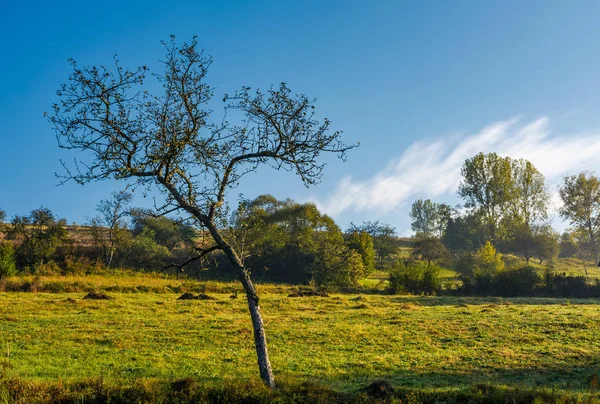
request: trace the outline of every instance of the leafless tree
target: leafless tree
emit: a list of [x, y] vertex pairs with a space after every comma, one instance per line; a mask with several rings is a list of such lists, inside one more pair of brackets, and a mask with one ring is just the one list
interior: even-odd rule
[[111, 199], [102, 200], [97, 207], [98, 215], [89, 220], [89, 224], [91, 227], [91, 233], [94, 240], [102, 249], [106, 266], [109, 268], [113, 260], [114, 254], [118, 247], [122, 246], [129, 237], [129, 232], [127, 226], [126, 218], [129, 213], [127, 206], [130, 202], [133, 196], [127, 191], [112, 192]]
[[[151, 74], [146, 66], [130, 70], [121, 66], [116, 58], [113, 70], [106, 67], [79, 67], [72, 59], [73, 73], [57, 93], [59, 101], [47, 115], [54, 128], [60, 148], [82, 151], [85, 157], [65, 167], [64, 179], [84, 183], [106, 179], [127, 180], [143, 187], [156, 186], [163, 194], [166, 201], [157, 214], [176, 212], [192, 217], [211, 234], [214, 244], [197, 248], [196, 260], [216, 250], [223, 251], [237, 271], [245, 291], [252, 321], [260, 374], [265, 383], [272, 387], [275, 383], [268, 356], [265, 332], [259, 308], [259, 299], [249, 274], [220, 224], [226, 215], [225, 198], [227, 191], [238, 184], [242, 177], [263, 165], [295, 172], [307, 187], [320, 181], [325, 164], [318, 159], [323, 152], [332, 152], [344, 160], [347, 151], [357, 145], [345, 145], [340, 138], [340, 132], [330, 130], [330, 121], [325, 119], [320, 122], [315, 118], [314, 99], [292, 93], [284, 83], [265, 92], [244, 87], [230, 96], [224, 95], [225, 119], [216, 123], [209, 121], [211, 113], [207, 106], [213, 95], [213, 89], [204, 81], [212, 59], [197, 49], [197, 39], [179, 46], [172, 36], [170, 41], [163, 42], [166, 52], [162, 74]], [[162, 84], [162, 93], [155, 97], [147, 89], [148, 76]], [[237, 125], [228, 121], [228, 116], [236, 119]]]

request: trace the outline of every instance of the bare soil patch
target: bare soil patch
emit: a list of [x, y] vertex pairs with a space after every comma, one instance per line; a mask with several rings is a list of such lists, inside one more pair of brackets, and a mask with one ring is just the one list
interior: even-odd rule
[[83, 297], [83, 299], [88, 300], [112, 300], [113, 298], [105, 294], [106, 293], [92, 291], [87, 294], [87, 295]]

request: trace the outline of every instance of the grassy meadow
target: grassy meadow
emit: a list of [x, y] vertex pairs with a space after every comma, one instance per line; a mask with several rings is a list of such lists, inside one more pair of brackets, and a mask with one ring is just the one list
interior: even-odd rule
[[[391, 401], [463, 402], [462, 398], [485, 403], [493, 397], [504, 403], [509, 397], [517, 402], [572, 400], [576, 402], [596, 399], [600, 381], [600, 312], [597, 300], [522, 298], [488, 298], [401, 296], [372, 293], [332, 294], [328, 297], [289, 298], [292, 287], [284, 285], [259, 285], [272, 363], [277, 379], [291, 390], [310, 385], [329, 392], [324, 398], [314, 397], [308, 401], [356, 401], [374, 399], [364, 393], [364, 387], [378, 378], [387, 381], [397, 392], [379, 397]], [[93, 402], [98, 393], [82, 393], [76, 389], [91, 381], [105, 385], [132, 386], [143, 382], [155, 387], [179, 380], [192, 380], [207, 391], [224, 386], [251, 386], [260, 390], [250, 321], [243, 295], [231, 298], [232, 291], [242, 291], [236, 283], [202, 283], [163, 277], [158, 275], [106, 275], [8, 279], [8, 284], [26, 283], [35, 290], [53, 290], [57, 292], [0, 292], [0, 370], [5, 390], [0, 389], [0, 402], [33, 402], [58, 385], [80, 392], [66, 395], [66, 402]], [[184, 301], [176, 299], [183, 290], [205, 291], [216, 300]], [[84, 292], [90, 288], [108, 291], [113, 300], [83, 300]], [[294, 402], [289, 394], [276, 397], [266, 391], [265, 401]], [[138, 402], [171, 401], [162, 392]], [[206, 401], [235, 401], [230, 397], [220, 396]], [[505, 393], [514, 390], [534, 394], [522, 396]]]

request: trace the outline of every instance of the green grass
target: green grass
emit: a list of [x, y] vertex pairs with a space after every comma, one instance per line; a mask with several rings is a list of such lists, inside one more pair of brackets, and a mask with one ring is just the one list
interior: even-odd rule
[[[590, 397], [600, 374], [600, 312], [597, 300], [466, 298], [334, 294], [328, 298], [288, 298], [288, 286], [259, 285], [273, 368], [278, 379], [316, 383], [339, 392], [355, 392], [376, 378], [384, 378], [395, 386], [421, 394], [452, 394], [482, 383], [496, 388], [547, 389], [563, 394]], [[0, 293], [0, 372], [4, 378], [36, 383], [83, 380], [102, 376], [103, 380], [133, 383], [137, 380], [167, 381], [188, 377], [206, 385], [255, 383], [258, 377], [249, 316], [244, 299], [229, 299], [229, 290], [238, 285], [212, 283], [214, 301], [177, 301], [177, 293], [112, 293], [114, 301], [82, 301], [83, 293]], [[166, 284], [172, 289], [184, 281], [148, 276], [119, 278], [120, 285], [135, 285], [140, 291]], [[110, 277], [73, 278], [69, 281], [109, 286], [115, 280]]]

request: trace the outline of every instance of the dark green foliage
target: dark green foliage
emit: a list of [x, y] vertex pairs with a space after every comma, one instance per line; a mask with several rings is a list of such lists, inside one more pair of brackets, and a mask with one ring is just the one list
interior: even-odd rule
[[17, 271], [16, 266], [16, 256], [14, 248], [11, 243], [0, 243], [0, 278], [2, 278], [15, 275]]
[[67, 233], [64, 220], [57, 220], [49, 209], [41, 207], [32, 211], [28, 216], [15, 216], [11, 223], [12, 227], [9, 233], [9, 237], [16, 240], [21, 243], [17, 249], [17, 259], [19, 264], [23, 266], [30, 266], [36, 268], [53, 259], [58, 246], [66, 240]]
[[495, 279], [496, 287], [500, 295], [505, 296], [531, 296], [541, 282], [541, 278], [535, 268], [529, 266], [525, 266], [517, 269], [505, 270], [498, 272]]
[[448, 249], [456, 251], [475, 251], [481, 247], [485, 242], [485, 236], [483, 227], [479, 216], [468, 214], [470, 215], [459, 216], [449, 220], [442, 241]]
[[193, 244], [193, 240], [197, 237], [197, 231], [189, 224], [164, 216], [155, 217], [148, 212], [138, 210], [132, 212], [132, 233], [136, 236], [144, 231], [144, 229], [150, 229], [154, 234], [154, 240], [160, 245], [172, 250], [177, 247], [184, 247]]
[[428, 266], [420, 262], [416, 262], [400, 260], [396, 260], [389, 269], [390, 274], [389, 283], [389, 289], [391, 293], [433, 294], [435, 294], [441, 289], [441, 281], [439, 277], [439, 268], [435, 265]]
[[230, 231], [232, 242], [241, 253], [247, 267], [251, 269], [253, 276], [258, 279], [291, 283], [307, 283], [313, 280], [317, 285], [331, 287], [356, 286], [365, 272], [365, 262], [369, 263], [369, 240], [361, 236], [354, 239], [356, 251], [345, 242], [342, 232], [332, 219], [318, 211], [316, 205], [309, 203], [303, 205], [290, 200], [280, 201], [269, 195], [262, 195], [251, 201], [242, 201], [232, 220], [233, 226]]
[[475, 273], [471, 275], [465, 275], [461, 277], [463, 284], [456, 293], [469, 296], [475, 295], [484, 296], [503, 296], [507, 297], [522, 296], [534, 296], [586, 298], [600, 297], [600, 283], [597, 279], [593, 284], [589, 284], [584, 276], [572, 276], [564, 273], [559, 274], [547, 269], [541, 277], [535, 267], [525, 266], [521, 268], [501, 270], [494, 274], [486, 273]]
[[123, 257], [124, 255], [123, 261], [132, 266], [140, 266], [148, 268], [159, 268], [163, 266], [160, 262], [169, 256], [169, 251], [166, 247], [156, 243], [154, 231], [148, 228], [143, 228], [141, 232], [134, 237], [124, 250]]
[[473, 277], [476, 266], [476, 256], [471, 252], [467, 252], [459, 255], [455, 258], [454, 263], [454, 270], [460, 274], [466, 277]]

